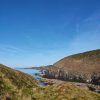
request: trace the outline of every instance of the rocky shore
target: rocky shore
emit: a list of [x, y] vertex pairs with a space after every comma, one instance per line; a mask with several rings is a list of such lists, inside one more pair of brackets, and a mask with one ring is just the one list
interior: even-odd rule
[[[31, 76], [22, 72], [12, 69], [6, 66], [1, 64], [0, 67], [0, 100], [100, 100], [100, 94], [92, 91], [89, 91], [87, 87], [83, 84], [79, 83], [70, 83], [72, 82], [63, 81], [55, 79], [49, 79], [43, 78], [40, 80], [46, 83], [46, 86], [40, 86], [39, 82], [34, 78]], [[90, 88], [93, 89], [94, 91], [94, 88]], [[85, 88], [80, 88], [83, 87]]]
[[53, 79], [57, 79], [65, 81], [75, 82], [86, 83], [97, 85], [100, 85], [100, 49], [96, 50], [94, 50], [81, 53], [72, 55], [70, 56], [65, 57], [62, 59], [58, 61], [52, 65], [37, 67], [32, 67], [40, 70], [42, 70], [43, 74], [43, 77], [46, 78]]
[[97, 85], [100, 85], [100, 73], [84, 73], [80, 72], [76, 71], [78, 72], [69, 71], [69, 72], [63, 69], [57, 69], [59, 70], [51, 69], [53, 70], [50, 69], [48, 70], [46, 70], [44, 76], [42, 77], [49, 78], [58, 79], [66, 81], [78, 82], [85, 83], [89, 83]]
[[99, 93], [100, 93], [100, 86], [99, 85], [95, 85], [86, 83], [72, 82], [59, 80], [55, 79], [41, 78], [41, 80], [45, 82], [47, 86], [49, 86], [53, 85], [53, 86], [65, 84], [71, 84], [79, 87], [84, 89], [93, 91]]

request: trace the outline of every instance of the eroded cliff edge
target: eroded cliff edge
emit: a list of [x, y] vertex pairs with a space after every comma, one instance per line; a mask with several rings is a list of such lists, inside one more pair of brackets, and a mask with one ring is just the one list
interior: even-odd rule
[[86, 52], [73, 55], [66, 57], [53, 64], [53, 65], [41, 67], [37, 69], [47, 70], [45, 72], [45, 73], [44, 77], [49, 78], [53, 78], [67, 81], [82, 82], [90, 83], [98, 85], [100, 85], [100, 49], [96, 50], [94, 50]]

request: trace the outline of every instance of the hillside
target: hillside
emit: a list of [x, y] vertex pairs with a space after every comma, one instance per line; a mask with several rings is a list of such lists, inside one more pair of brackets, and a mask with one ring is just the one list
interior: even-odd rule
[[95, 93], [84, 89], [78, 87], [72, 84], [64, 83], [66, 84], [61, 84], [57, 85], [49, 86], [46, 87], [41, 89], [38, 89], [34, 92], [37, 93], [33, 96], [37, 99], [35, 100], [100, 100], [100, 94], [99, 93]]
[[73, 55], [66, 57], [55, 63], [54, 66], [57, 66], [59, 68], [64, 68], [68, 70], [78, 71], [82, 72], [80, 71], [85, 72], [91, 72], [89, 73], [93, 72], [97, 72], [100, 71], [100, 50], [92, 50], [94, 51], [90, 51], [86, 52]]
[[95, 93], [88, 90], [82, 89], [72, 84], [66, 84], [68, 83], [62, 84], [58, 84], [57, 86], [57, 84], [50, 86], [40, 87], [36, 80], [31, 76], [27, 74], [21, 72], [10, 68], [4, 65], [0, 64], [0, 100], [87, 100], [85, 99], [90, 100], [98, 100], [100, 99], [100, 95], [99, 93]]
[[[36, 87], [38, 83], [37, 82], [32, 76], [28, 75], [16, 70], [10, 68], [4, 65], [0, 64], [0, 100], [5, 100], [7, 98], [13, 98], [10, 100], [22, 100], [22, 98], [25, 98], [23, 97], [27, 98], [27, 97], [29, 98], [30, 96], [31, 95], [27, 92], [31, 92], [29, 91], [34, 87]], [[29, 94], [29, 96], [25, 97], [25, 93], [26, 92], [28, 96]], [[26, 100], [28, 99], [24, 99]]]
[[55, 78], [65, 80], [71, 81], [86, 82], [90, 82], [96, 84], [100, 84], [100, 49], [96, 50], [86, 52], [73, 55], [66, 57], [57, 62], [52, 65], [54, 66], [47, 68], [46, 66], [47, 72], [45, 73], [45, 77], [50, 78]]

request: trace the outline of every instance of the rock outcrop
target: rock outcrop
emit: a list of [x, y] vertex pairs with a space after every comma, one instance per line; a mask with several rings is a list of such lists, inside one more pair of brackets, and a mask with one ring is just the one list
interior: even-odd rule
[[47, 66], [44, 68], [42, 69], [46, 69], [45, 74], [44, 78], [45, 77], [48, 78], [52, 78], [68, 81], [84, 82], [96, 84], [96, 85], [100, 85], [100, 50], [95, 50], [87, 52], [74, 55], [66, 57], [57, 62], [53, 65], [51, 67], [47, 67]]

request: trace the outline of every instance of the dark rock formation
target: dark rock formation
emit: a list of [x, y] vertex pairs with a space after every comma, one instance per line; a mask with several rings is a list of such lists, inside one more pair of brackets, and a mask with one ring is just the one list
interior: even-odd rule
[[78, 72], [68, 72], [64, 70], [58, 69], [60, 70], [54, 71], [49, 70], [45, 71], [45, 73], [44, 77], [47, 78], [52, 78], [50, 79], [54, 78], [52, 79], [58, 79], [66, 81], [80, 82], [87, 83], [92, 83], [98, 85], [100, 85], [100, 73], [96, 74], [88, 75], [90, 74], [85, 75], [87, 74], [83, 74]]
[[95, 50], [91, 51], [83, 53], [77, 54], [70, 56], [64, 58], [52, 65], [43, 67], [43, 71], [44, 69], [47, 70], [45, 73], [44, 77], [48, 78], [52, 78], [57, 79], [68, 81], [81, 82], [90, 83], [98, 85], [100, 85], [100, 50]]

